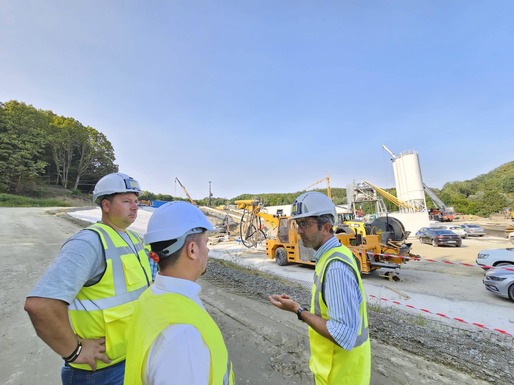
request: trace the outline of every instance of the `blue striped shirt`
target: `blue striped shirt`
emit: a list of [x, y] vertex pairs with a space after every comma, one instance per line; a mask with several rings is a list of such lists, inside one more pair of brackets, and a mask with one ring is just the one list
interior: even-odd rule
[[[360, 305], [363, 298], [356, 278], [351, 268], [344, 262], [336, 260], [329, 263], [326, 270], [322, 290], [324, 300], [328, 308], [328, 319], [326, 325], [329, 333], [339, 346], [346, 350], [351, 350], [355, 343], [360, 326]], [[339, 240], [334, 236], [322, 245], [314, 254], [316, 261], [326, 252], [331, 249], [340, 246]]]

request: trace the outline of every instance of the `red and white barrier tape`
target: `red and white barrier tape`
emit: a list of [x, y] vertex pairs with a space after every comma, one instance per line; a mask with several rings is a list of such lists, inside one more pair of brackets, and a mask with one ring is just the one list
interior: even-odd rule
[[395, 258], [399, 258], [417, 261], [437, 262], [449, 265], [459, 265], [469, 267], [479, 267], [483, 269], [500, 268], [505, 270], [514, 271], [514, 267], [501, 266], [497, 266], [479, 265], [462, 262], [453, 262], [445, 260], [438, 260], [426, 258], [422, 258], [418, 256], [405, 256], [390, 254], [383, 254], [377, 253], [367, 252], [368, 255], [375, 256], [381, 256]]
[[429, 314], [433, 314], [447, 319], [452, 320], [458, 321], [458, 322], [470, 325], [475, 326], [482, 329], [495, 331], [504, 335], [512, 337], [512, 334], [504, 330], [496, 328], [489, 328], [484, 325], [480, 323], [472, 322], [468, 322], [461, 318], [455, 317], [450, 317], [442, 313], [434, 313], [427, 309], [421, 308], [417, 308], [412, 305], [406, 304], [402, 304], [401, 302], [394, 300], [389, 300], [385, 298], [372, 295], [367, 296], [376, 299], [386, 302], [390, 302], [396, 305], [402, 305], [406, 307], [424, 312]]

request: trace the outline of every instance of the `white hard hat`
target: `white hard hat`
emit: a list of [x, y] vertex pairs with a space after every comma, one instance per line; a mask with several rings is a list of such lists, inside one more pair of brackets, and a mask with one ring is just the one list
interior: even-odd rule
[[93, 201], [95, 202], [100, 197], [109, 195], [117, 193], [134, 193], [139, 194], [141, 191], [139, 183], [134, 179], [126, 174], [120, 173], [111, 173], [101, 178], [96, 184], [93, 193]]
[[308, 217], [314, 217], [326, 214], [332, 215], [334, 222], [337, 218], [335, 206], [331, 199], [323, 193], [312, 191], [301, 194], [297, 199], [296, 199], [291, 208], [291, 215], [292, 219], [296, 219]]
[[185, 201], [173, 201], [165, 204], [156, 209], [150, 218], [147, 228], [147, 232], [144, 236], [144, 240], [146, 244], [170, 240], [180, 240], [182, 237], [182, 244], [187, 234], [200, 232], [196, 229], [215, 230], [214, 226], [209, 222], [207, 218], [199, 208]]

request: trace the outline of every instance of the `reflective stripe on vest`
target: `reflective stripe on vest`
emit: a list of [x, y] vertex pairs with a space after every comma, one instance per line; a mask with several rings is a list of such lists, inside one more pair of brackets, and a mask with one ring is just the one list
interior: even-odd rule
[[[127, 230], [127, 233], [133, 242], [146, 277], [147, 284], [134, 291], [129, 291], [127, 288], [124, 268], [120, 256], [134, 254], [133, 249], [127, 244], [123, 238], [107, 225], [97, 223], [86, 228], [97, 232], [100, 236], [105, 256], [106, 264], [111, 263], [113, 274], [114, 292], [112, 297], [91, 299], [81, 298], [81, 293], [69, 306], [70, 310], [88, 311], [108, 309], [137, 299], [149, 285], [149, 277], [151, 276], [145, 268], [145, 264], [148, 260], [142, 241], [138, 235]], [[86, 286], [82, 291], [87, 290]]]
[[[358, 275], [357, 267], [353, 258], [339, 252], [334, 252], [325, 259], [320, 259], [323, 263], [321, 268], [315, 270], [314, 279], [314, 286], [315, 290], [313, 294], [313, 310], [315, 314], [321, 317], [322, 313], [320, 305], [320, 299], [322, 296], [322, 289], [324, 274], [329, 263], [334, 260], [340, 260], [349, 265], [349, 266], [356, 277], [356, 279], [360, 287], [360, 282]], [[353, 347], [358, 347], [367, 341], [369, 337], [369, 329], [366, 324], [366, 317], [361, 315], [361, 324], [358, 336]], [[362, 300], [365, 301], [364, 295]]]
[[[112, 361], [109, 365], [97, 359], [97, 369], [116, 364], [124, 360], [126, 355], [126, 331], [133, 312], [135, 301], [144, 291], [149, 286], [151, 274], [149, 262], [140, 237], [135, 232], [127, 231], [130, 240], [134, 245], [137, 254], [115, 230], [105, 224], [97, 223], [82, 231], [95, 231], [99, 236], [104, 252], [106, 268], [101, 278], [96, 284], [83, 287], [68, 308], [71, 322], [75, 333], [82, 338], [96, 339], [102, 337], [106, 338], [106, 354]], [[85, 370], [91, 370], [89, 365], [71, 363], [73, 367]]]
[[234, 374], [222, 334], [212, 317], [200, 306], [192, 300], [179, 294], [169, 293], [156, 295], [149, 288], [136, 303], [131, 325], [128, 334], [128, 345], [124, 385], [135, 385], [142, 384], [146, 374], [149, 351], [158, 335], [167, 327], [174, 324], [186, 324], [191, 325], [199, 331], [210, 353], [210, 385], [234, 385]]

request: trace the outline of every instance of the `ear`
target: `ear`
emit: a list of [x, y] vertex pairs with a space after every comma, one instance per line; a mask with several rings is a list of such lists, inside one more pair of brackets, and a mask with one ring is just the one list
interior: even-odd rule
[[195, 260], [198, 259], [199, 255], [199, 252], [197, 244], [193, 241], [192, 240], [188, 242], [187, 242], [184, 247], [187, 253], [187, 256], [191, 259]]
[[110, 206], [110, 202], [109, 200], [104, 198], [101, 202], [101, 206], [102, 210], [107, 211], [108, 213]]

